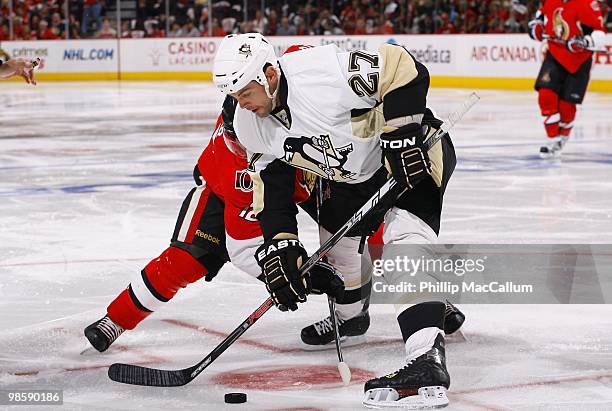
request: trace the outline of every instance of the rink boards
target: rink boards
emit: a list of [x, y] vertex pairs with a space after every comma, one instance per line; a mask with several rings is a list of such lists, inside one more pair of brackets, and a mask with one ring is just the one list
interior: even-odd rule
[[[280, 55], [291, 44], [323, 45], [333, 43], [345, 50], [361, 49], [375, 51], [384, 42], [403, 45], [430, 69], [433, 87], [458, 87], [527, 90], [532, 88], [546, 49], [546, 44], [533, 41], [525, 34], [493, 35], [480, 34], [476, 35], [382, 35], [360, 36], [283, 36], [269, 37]], [[222, 38], [194, 38], [43, 41], [1, 42], [0, 48], [11, 57], [41, 57], [46, 59], [46, 67], [39, 75], [39, 79], [49, 81], [130, 80], [178, 80], [207, 81], [211, 79], [212, 62]], [[590, 90], [612, 92], [612, 54], [595, 53]], [[607, 34], [607, 50], [612, 51], [612, 34]]]

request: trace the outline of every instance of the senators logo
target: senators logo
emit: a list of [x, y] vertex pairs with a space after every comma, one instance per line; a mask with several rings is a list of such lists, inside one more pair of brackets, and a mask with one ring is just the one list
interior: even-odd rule
[[556, 38], [567, 40], [569, 39], [570, 30], [569, 25], [563, 18], [562, 13], [564, 8], [557, 8], [553, 13], [553, 30]]
[[246, 193], [253, 191], [253, 182], [250, 176], [246, 170], [237, 170], [235, 173], [235, 189], [239, 190]]

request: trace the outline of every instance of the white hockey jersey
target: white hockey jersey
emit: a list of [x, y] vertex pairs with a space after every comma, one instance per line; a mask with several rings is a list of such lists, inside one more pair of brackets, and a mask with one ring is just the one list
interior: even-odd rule
[[279, 60], [286, 84], [286, 105], [265, 118], [258, 117], [250, 111], [238, 108], [234, 118], [234, 127], [240, 140], [250, 153], [263, 153], [252, 165], [257, 173], [276, 158], [280, 159], [294, 166], [338, 182], [357, 183], [369, 179], [381, 166], [381, 154], [378, 138], [383, 122], [382, 111], [359, 122], [351, 119], [351, 109], [373, 108], [381, 99], [379, 88], [381, 72], [384, 62], [381, 54], [361, 51], [341, 52], [334, 44], [306, 49], [296, 53], [285, 54]]

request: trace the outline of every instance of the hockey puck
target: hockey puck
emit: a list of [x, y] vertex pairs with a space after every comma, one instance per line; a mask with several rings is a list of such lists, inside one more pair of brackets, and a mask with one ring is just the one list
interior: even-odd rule
[[244, 403], [247, 401], [247, 397], [246, 393], [229, 393], [225, 394], [225, 403], [236, 403], [234, 404], [240, 403]]

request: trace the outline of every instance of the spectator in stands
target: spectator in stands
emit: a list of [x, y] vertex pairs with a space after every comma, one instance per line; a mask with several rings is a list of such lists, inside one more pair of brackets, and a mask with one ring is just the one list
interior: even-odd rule
[[261, 10], [257, 9], [255, 13], [255, 18], [252, 23], [253, 27], [253, 31], [263, 34], [265, 34], [268, 25], [268, 21], [267, 18], [262, 15]]
[[[208, 33], [209, 17], [208, 9], [207, 8], [205, 9], [201, 9], [200, 15], [198, 19], [198, 22], [197, 27], [201, 34], [203, 36], [205, 32]], [[195, 14], [195, 12], [191, 14]]]
[[173, 38], [180, 37], [181, 33], [181, 26], [176, 21], [172, 23], [170, 31], [168, 33], [167, 37]]
[[193, 21], [189, 19], [190, 20], [187, 20], [181, 31], [180, 37], [200, 37], [200, 32], [194, 25]]
[[147, 37], [152, 38], [161, 38], [165, 37], [165, 31], [161, 28], [159, 23], [157, 21], [153, 21], [150, 25], [148, 30], [147, 31]]
[[503, 33], [505, 32], [503, 19], [502, 21], [499, 16], [495, 16], [490, 22], [488, 25], [488, 29], [487, 33], [492, 34], [498, 34]]
[[45, 20], [40, 20], [38, 28], [37, 37], [40, 40], [53, 40], [57, 39], [57, 37], [53, 31], [49, 26], [48, 22]]
[[440, 16], [440, 23], [438, 27], [435, 32], [435, 34], [451, 34], [455, 33], [455, 26], [450, 22], [448, 14], [444, 12]]
[[276, 10], [272, 9], [269, 13], [268, 18], [267, 32], [266, 36], [273, 36], [278, 35], [276, 32], [279, 25], [278, 17], [277, 14]]
[[80, 23], [76, 18], [74, 14], [70, 14], [69, 19], [69, 26], [68, 24], [69, 31], [69, 35], [70, 39], [79, 39], [81, 38], [80, 34], [81, 32], [80, 27]]
[[[220, 23], [218, 19], [214, 18], [213, 21], [213, 29], [212, 36], [215, 37], [223, 37], [227, 35], [227, 34], [223, 28], [222, 28]], [[208, 36], [208, 30], [204, 31], [202, 31], [201, 35], [204, 36]]]
[[234, 33], [238, 25], [238, 19], [232, 16], [226, 16], [228, 17], [224, 17], [221, 21], [221, 25], [223, 29], [226, 33]]
[[129, 20], [123, 20], [121, 24], [121, 38], [131, 38], [132, 36], [131, 29], [131, 25]]
[[352, 34], [357, 35], [365, 35], [366, 33], [366, 25], [365, 18], [361, 17], [356, 20], [354, 29]]
[[297, 19], [296, 17], [296, 35], [301, 36], [305, 35], [307, 34], [305, 22], [302, 17], [298, 17]]
[[65, 38], [65, 25], [62, 21], [62, 19], [60, 13], [56, 12], [55, 11], [52, 15], [50, 28], [56, 36], [58, 38]]
[[36, 33], [39, 27], [40, 19], [39, 15], [37, 14], [32, 14], [29, 20], [30, 20], [29, 23], [30, 28], [33, 33]]
[[416, 33], [423, 34], [433, 34], [434, 32], [434, 28], [433, 19], [431, 15], [429, 14], [424, 14], [420, 20], [419, 21], [417, 26], [418, 28], [418, 32]]
[[466, 32], [466, 25], [462, 15], [456, 15], [453, 24], [453, 34], [465, 34]]
[[89, 33], [90, 29], [90, 25], [93, 20], [95, 23], [95, 29], [99, 31], [103, 25], [102, 16], [102, 9], [104, 5], [104, 0], [84, 0], [83, 14], [81, 26], [81, 34], [85, 36]]
[[510, 14], [510, 16], [504, 23], [505, 32], [510, 33], [515, 33], [522, 32], [522, 27], [520, 23], [520, 18], [518, 18], [518, 12], [514, 10], [512, 10]]
[[253, 32], [254, 30], [252, 22], [247, 20], [240, 23], [240, 27], [239, 29], [240, 33], [246, 33]]
[[4, 24], [3, 23], [0, 27], [0, 41], [3, 41], [10, 40], [10, 35], [8, 25]]
[[117, 31], [112, 27], [111, 20], [106, 17], [102, 19], [102, 24], [101, 29], [97, 32], [95, 37], [97, 38], [104, 39], [108, 39], [117, 38]]
[[32, 32], [29, 26], [30, 25], [24, 25], [23, 28], [22, 36], [21, 36], [20, 40], [28, 41], [31, 40], [36, 40], [36, 34]]
[[21, 17], [17, 17], [17, 16], [13, 18], [13, 38], [16, 40], [21, 40], [23, 37], [23, 29], [24, 31], [23, 18]]
[[276, 34], [280, 36], [291, 36], [296, 35], [297, 31], [295, 26], [290, 24], [289, 21], [288, 17], [284, 16], [281, 19], [280, 23], [276, 31]]

